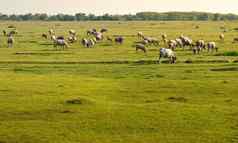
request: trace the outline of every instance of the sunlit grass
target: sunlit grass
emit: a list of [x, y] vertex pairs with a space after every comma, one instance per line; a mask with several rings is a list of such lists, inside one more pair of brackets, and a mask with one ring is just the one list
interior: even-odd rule
[[[3, 30], [8, 25], [15, 25], [18, 29], [19, 35], [15, 37], [16, 43], [13, 49], [6, 49], [5, 37], [1, 36], [0, 53], [0, 142], [7, 143], [55, 143], [113, 143], [117, 142], [130, 143], [134, 142], [143, 143], [192, 143], [234, 143], [238, 141], [238, 95], [238, 73], [237, 64], [232, 62], [237, 60], [237, 56], [225, 56], [231, 51], [237, 51], [237, 44], [232, 44], [232, 40], [236, 35], [235, 31], [225, 32], [225, 42], [219, 41], [220, 26], [225, 24], [221, 22], [117, 22], [83, 22], [79, 23], [61, 22], [38, 22], [34, 23], [28, 22], [2, 22], [0, 25]], [[158, 48], [166, 46], [148, 47], [149, 51], [147, 55], [136, 51], [132, 46], [137, 39], [136, 35], [139, 30], [149, 36], [153, 36], [159, 39], [162, 33], [167, 33], [169, 39], [173, 39], [182, 34], [190, 36], [195, 40], [202, 39], [206, 41], [216, 41], [219, 48], [219, 53], [210, 53], [204, 52], [200, 55], [193, 55], [192, 51], [176, 49], [179, 64], [171, 65], [165, 63], [154, 64], [158, 57]], [[98, 43], [94, 49], [87, 49], [81, 46], [79, 42], [72, 45], [66, 51], [56, 51], [51, 44], [51, 40], [43, 40], [40, 35], [47, 32], [49, 28], [55, 28], [57, 35], [67, 35], [68, 29], [75, 29], [79, 34], [79, 39], [87, 35], [85, 31], [93, 27], [100, 28], [105, 27], [109, 29], [108, 36], [119, 35], [125, 36], [126, 40], [123, 45], [107, 42]], [[229, 29], [236, 27], [237, 22], [224, 22]], [[201, 29], [194, 29], [194, 24], [199, 25]]]

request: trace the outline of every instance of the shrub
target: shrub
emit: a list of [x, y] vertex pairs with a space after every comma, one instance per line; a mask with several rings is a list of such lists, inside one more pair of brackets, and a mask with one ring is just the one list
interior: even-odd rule
[[224, 54], [222, 55], [227, 56], [238, 56], [238, 52], [236, 51], [232, 51], [228, 52], [224, 52]]

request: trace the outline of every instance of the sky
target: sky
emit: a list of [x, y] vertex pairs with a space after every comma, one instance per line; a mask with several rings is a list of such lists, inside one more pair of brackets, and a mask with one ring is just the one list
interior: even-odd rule
[[93, 13], [91, 14], [101, 15], [106, 13], [113, 14], [135, 14], [136, 12], [149, 11], [157, 12], [180, 11], [194, 11], [226, 13], [233, 13], [238, 14], [238, 0], [1, 0], [0, 9], [0, 13], [9, 14], [16, 14], [35, 13], [39, 13], [58, 14], [56, 13], [74, 14], [79, 12], [88, 13], [86, 14]]

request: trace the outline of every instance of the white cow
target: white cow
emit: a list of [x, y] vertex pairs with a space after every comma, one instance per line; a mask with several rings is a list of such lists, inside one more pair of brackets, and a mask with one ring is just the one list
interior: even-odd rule
[[53, 35], [52, 37], [51, 35], [51, 39], [53, 40], [54, 47], [58, 48], [56, 47], [60, 46], [62, 49], [66, 48], [70, 47], [69, 46], [65, 39], [63, 37], [59, 37], [55, 38], [57, 37]]
[[169, 58], [170, 63], [173, 64], [175, 63], [177, 58], [176, 57], [175, 51], [174, 53], [171, 49], [161, 48], [160, 50], [160, 54], [159, 58], [158, 63], [160, 63], [161, 58]]
[[208, 42], [207, 44], [208, 52], [211, 52], [209, 51], [213, 52], [215, 49], [217, 53], [218, 49], [215, 42]]
[[70, 36], [76, 36], [76, 31], [72, 29], [70, 30], [69, 31]]

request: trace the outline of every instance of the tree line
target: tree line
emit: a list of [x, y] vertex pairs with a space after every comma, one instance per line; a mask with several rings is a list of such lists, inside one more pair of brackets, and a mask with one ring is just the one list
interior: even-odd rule
[[167, 12], [163, 13], [153, 12], [139, 12], [141, 13], [132, 14], [118, 15], [114, 15], [106, 14], [99, 16], [93, 14], [77, 13], [74, 15], [67, 14], [63, 14], [49, 15], [44, 13], [36, 14], [30, 14], [32, 13], [15, 15], [16, 14], [9, 15], [0, 13], [0, 20], [5, 21], [3, 20], [18, 21], [217, 21], [234, 20], [238, 20], [238, 15], [232, 14], [209, 13], [205, 12]]

